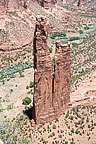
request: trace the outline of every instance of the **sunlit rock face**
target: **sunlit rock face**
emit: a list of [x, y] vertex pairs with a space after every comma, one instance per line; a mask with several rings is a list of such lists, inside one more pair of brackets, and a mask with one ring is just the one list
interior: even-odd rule
[[18, 9], [19, 5], [21, 5], [25, 8], [27, 8], [27, 4], [26, 4], [28, 0], [0, 0], [0, 6], [5, 6], [3, 7], [14, 9]]
[[60, 116], [64, 111], [68, 104], [70, 100], [70, 77], [71, 73], [70, 62], [70, 45], [61, 45], [60, 42], [57, 42], [56, 45], [56, 51], [54, 57], [54, 59], [51, 59], [50, 54], [48, 48], [47, 42], [48, 32], [48, 27], [46, 18], [40, 16], [36, 18], [38, 19], [37, 20], [34, 35], [34, 67], [35, 71], [34, 80], [34, 95], [33, 110], [32, 114], [37, 124], [40, 123], [44, 123], [55, 119], [55, 118]]

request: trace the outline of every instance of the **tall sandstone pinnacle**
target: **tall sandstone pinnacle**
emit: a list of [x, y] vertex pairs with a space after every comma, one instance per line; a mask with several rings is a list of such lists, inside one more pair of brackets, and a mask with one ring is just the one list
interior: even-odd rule
[[37, 22], [36, 23], [34, 35], [34, 42], [33, 40], [34, 46], [34, 67], [35, 71], [34, 78], [34, 91], [33, 106], [33, 110], [32, 114], [34, 118], [36, 123], [44, 123], [55, 119], [55, 118], [60, 116], [64, 111], [67, 105], [70, 100], [70, 72], [71, 74], [70, 65], [70, 45], [59, 45], [61, 44], [57, 42], [56, 45], [56, 51], [54, 59], [51, 59], [47, 44], [48, 32], [48, 27], [46, 18], [40, 16], [36, 18]]

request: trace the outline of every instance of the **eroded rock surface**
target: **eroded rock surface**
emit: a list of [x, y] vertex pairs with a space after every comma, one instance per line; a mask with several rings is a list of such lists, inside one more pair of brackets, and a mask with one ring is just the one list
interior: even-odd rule
[[46, 18], [40, 17], [38, 17], [35, 29], [34, 38], [34, 61], [35, 75], [34, 98], [34, 109], [33, 114], [36, 121], [36, 123], [47, 122], [56, 118], [57, 117], [59, 117], [62, 113], [70, 100], [70, 56], [70, 45], [58, 45], [57, 43], [56, 47], [55, 60], [53, 57], [51, 61], [51, 59], [47, 44], [48, 27]]

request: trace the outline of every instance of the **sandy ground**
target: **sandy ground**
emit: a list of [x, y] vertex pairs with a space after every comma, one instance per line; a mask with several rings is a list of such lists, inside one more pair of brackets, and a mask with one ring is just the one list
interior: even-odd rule
[[[96, 70], [94, 71], [93, 71], [88, 74], [84, 77], [81, 78], [81, 81], [80, 79], [78, 83], [77, 86], [78, 84], [77, 90], [74, 91], [76, 92], [72, 92], [70, 96], [70, 102], [73, 103], [74, 103], [76, 100], [78, 104], [81, 104], [83, 99], [83, 103], [84, 101], [85, 103], [89, 101], [90, 102], [94, 104], [96, 104], [96, 92], [95, 94], [96, 88]], [[92, 91], [94, 92], [91, 92], [90, 97], [87, 93], [91, 91]], [[84, 100], [85, 98], [85, 102]]]
[[15, 117], [24, 110], [24, 106], [22, 104], [22, 99], [26, 97], [27, 96], [29, 96], [32, 100], [33, 98], [34, 97], [30, 94], [28, 94], [28, 91], [30, 91], [30, 89], [25, 89], [27, 88], [25, 87], [30, 85], [30, 81], [33, 81], [34, 76], [33, 75], [34, 73], [33, 68], [29, 68], [31, 69], [26, 70], [22, 73], [24, 76], [25, 77], [20, 77], [19, 73], [15, 74], [16, 77], [9, 80], [10, 81], [5, 80], [5, 84], [0, 83], [0, 109], [1, 109], [4, 111], [0, 113], [0, 117], [4, 118], [6, 116], [8, 118], [13, 119], [11, 118]]

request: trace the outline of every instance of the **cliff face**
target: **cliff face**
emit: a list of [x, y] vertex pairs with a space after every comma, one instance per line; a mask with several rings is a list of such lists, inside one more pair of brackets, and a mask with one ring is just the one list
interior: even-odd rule
[[21, 5], [25, 8], [27, 8], [27, 5], [26, 4], [28, 0], [0, 0], [0, 6], [5, 6], [3, 7], [9, 8], [18, 9], [19, 5]]
[[40, 5], [46, 9], [49, 9], [53, 7], [51, 6], [57, 3], [57, 0], [37, 0], [37, 1]]
[[[34, 25], [32, 24], [35, 24], [35, 21], [29, 17], [27, 18], [26, 19], [25, 9], [22, 12], [22, 13], [19, 11], [10, 11], [9, 8], [6, 12], [6, 8], [1, 8], [0, 11], [0, 65], [1, 65], [0, 69], [4, 67], [10, 66], [10, 65], [14, 63], [19, 64], [17, 63], [21, 61], [20, 60], [25, 56], [24, 55], [22, 55], [27, 51], [24, 50], [30, 48], [32, 50], [33, 32]], [[10, 61], [9, 63], [7, 59], [10, 59]], [[20, 59], [18, 58], [20, 57], [22, 57]], [[15, 60], [15, 58], [17, 59], [18, 60]], [[22, 7], [21, 11], [23, 9]], [[23, 17], [24, 15], [25, 17]], [[20, 56], [21, 55], [23, 56]], [[5, 59], [7, 60], [4, 60]], [[24, 60], [25, 62], [25, 59]]]
[[34, 108], [33, 110], [35, 115], [35, 119], [36, 123], [47, 122], [56, 118], [60, 116], [66, 107], [68, 103], [70, 100], [70, 72], [71, 74], [70, 65], [70, 45], [63, 45], [57, 44], [56, 47], [55, 59], [51, 59], [47, 44], [47, 40], [48, 28], [46, 19], [45, 19], [41, 17], [37, 18], [37, 21], [35, 29], [34, 38], [34, 62], [35, 74], [34, 79], [35, 83], [34, 90]]
[[[0, 0], [0, 6], [3, 6], [9, 8], [14, 8], [15, 9], [19, 7], [19, 5], [21, 5], [25, 8], [27, 8], [27, 1], [32, 1], [30, 0]], [[57, 2], [57, 0], [33, 0], [34, 2], [37, 1], [37, 3], [46, 9], [48, 9], [52, 7], [52, 5], [56, 4]]]
[[55, 112], [57, 117], [60, 113], [60, 112], [63, 113], [61, 112], [65, 110], [63, 110], [66, 106], [66, 105], [70, 100], [70, 77], [71, 71], [70, 64], [71, 66], [70, 60], [71, 62], [70, 57], [70, 45], [60, 44], [60, 42], [56, 42], [56, 46], [55, 59], [55, 68], [54, 73], [55, 71], [54, 86], [54, 90], [53, 105], [54, 109], [56, 105], [57, 106], [58, 106]]
[[46, 19], [44, 19], [40, 17], [38, 17], [35, 29], [34, 40], [34, 61], [35, 75], [35, 79], [34, 96], [35, 114], [36, 119], [36, 123], [41, 123], [39, 122], [44, 121], [49, 118], [49, 110], [52, 106], [52, 83], [51, 66], [51, 62], [50, 55], [47, 44], [47, 40], [48, 28]]

